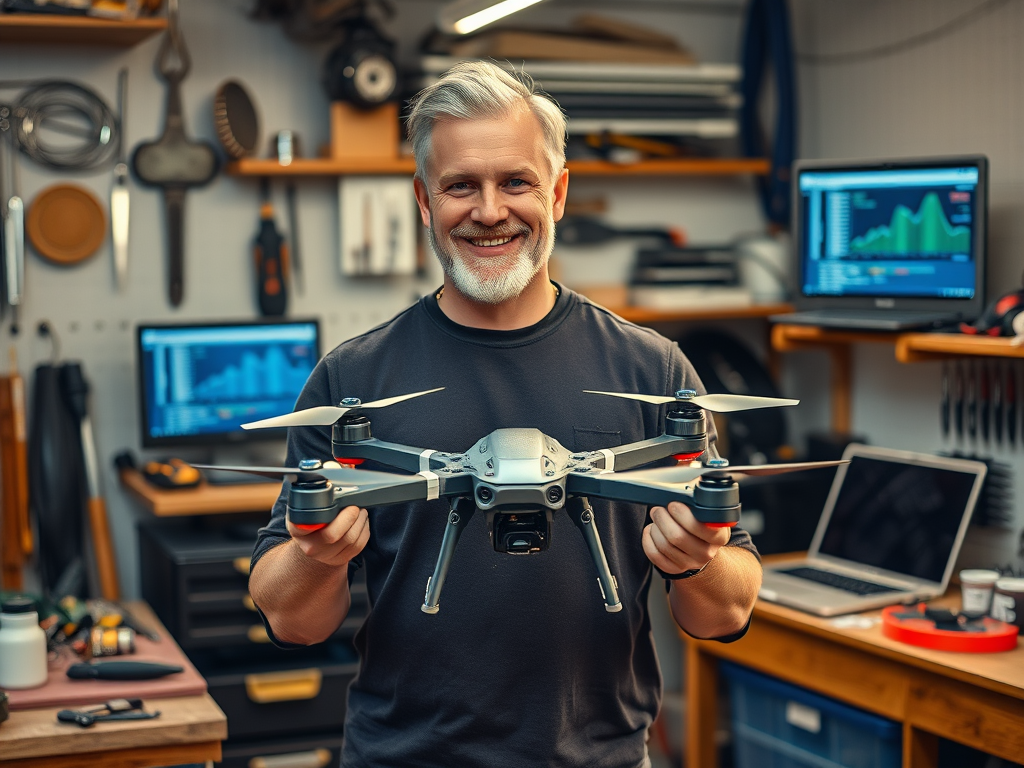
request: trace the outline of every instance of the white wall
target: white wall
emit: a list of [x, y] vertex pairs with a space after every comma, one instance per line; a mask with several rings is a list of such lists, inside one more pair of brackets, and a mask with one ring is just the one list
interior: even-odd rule
[[[800, 156], [807, 158], [905, 156], [982, 153], [990, 158], [989, 298], [1021, 286], [1024, 243], [1024, 139], [1024, 95], [1020, 88], [1024, 62], [1020, 41], [1024, 33], [1024, 7], [1019, 3], [983, 3], [967, 0], [792, 0], [795, 47], [802, 54], [827, 54], [871, 49], [910, 38], [944, 24], [984, 5], [992, 10], [956, 24], [942, 37], [886, 55], [848, 63], [814, 64], [803, 59], [798, 68], [801, 106]], [[902, 366], [894, 362], [891, 345], [863, 345], [854, 349], [853, 430], [866, 435], [873, 444], [930, 452], [953, 448], [942, 443], [938, 420], [941, 367], [937, 362]], [[1009, 563], [1013, 558], [1024, 513], [1017, 481], [1013, 532], [972, 530], [961, 561], [973, 564]], [[801, 397], [821, 389], [822, 354], [793, 354], [788, 372], [791, 395]], [[980, 445], [977, 453], [1008, 463], [1017, 476], [1024, 467], [1024, 446], [1019, 442], [1016, 450]]]
[[[65, 359], [81, 359], [92, 387], [91, 408], [123, 588], [128, 597], [138, 596], [138, 568], [134, 526], [139, 513], [118, 484], [110, 459], [126, 447], [142, 458], [157, 458], [162, 453], [140, 451], [134, 378], [133, 333], [137, 322], [256, 317], [250, 247], [258, 226], [259, 188], [256, 180], [220, 176], [205, 188], [189, 191], [186, 201], [186, 280], [184, 304], [173, 309], [166, 298], [165, 237], [161, 194], [131, 181], [130, 281], [125, 294], [115, 292], [109, 240], [90, 261], [72, 268], [55, 268], [30, 252], [27, 258], [25, 300], [20, 337], [11, 338], [4, 327], [0, 339], [17, 347], [22, 372], [30, 379], [34, 366], [48, 358], [50, 347], [34, 335], [39, 320], [50, 320], [60, 337]], [[319, 82], [319, 66], [328, 44], [300, 44], [287, 39], [277, 25], [253, 22], [245, 16], [254, 3], [242, 0], [180, 0], [181, 26], [194, 64], [182, 88], [187, 135], [215, 143], [211, 103], [218, 84], [232, 77], [244, 82], [259, 108], [265, 145], [276, 130], [296, 130], [308, 155], [328, 140], [328, 104]], [[329, 347], [384, 320], [441, 282], [435, 269], [428, 280], [355, 281], [342, 276], [337, 266], [338, 228], [336, 182], [331, 179], [303, 179], [298, 184], [306, 293], [292, 297], [291, 314], [320, 316]], [[585, 198], [603, 194], [609, 201], [608, 219], [616, 224], [657, 223], [687, 227], [694, 241], [719, 241], [763, 226], [750, 183], [744, 179], [587, 179], [572, 182], [572, 194]], [[0, 49], [0, 81], [52, 78], [80, 81], [115, 106], [118, 69], [130, 68], [126, 146], [157, 137], [162, 131], [165, 91], [153, 68], [160, 36], [129, 49], [4, 45]], [[711, 3], [642, 3], [623, 11], [615, 4], [566, 3], [564, 7], [543, 5], [523, 16], [528, 23], [556, 22], [587, 10], [615, 14], [676, 32], [701, 58], [710, 61], [736, 61], [741, 7], [730, 0]], [[21, 194], [29, 204], [43, 188], [68, 180], [91, 189], [105, 202], [112, 182], [110, 170], [82, 175], [53, 172], [21, 158]], [[403, 0], [389, 29], [401, 41], [400, 56], [407, 61], [414, 57], [414, 43], [426, 28], [437, 2]], [[612, 245], [594, 265], [617, 265], [630, 247]], [[283, 183], [274, 183], [279, 228], [285, 229]], [[20, 89], [4, 89], [0, 98], [12, 99]]]

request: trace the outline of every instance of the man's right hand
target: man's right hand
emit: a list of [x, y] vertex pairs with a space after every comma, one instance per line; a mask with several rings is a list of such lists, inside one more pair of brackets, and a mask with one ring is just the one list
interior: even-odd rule
[[367, 510], [353, 506], [349, 506], [342, 509], [334, 519], [324, 527], [314, 530], [300, 528], [287, 521], [287, 529], [302, 553], [308, 558], [330, 566], [340, 567], [345, 565], [362, 551], [368, 542], [370, 533]]

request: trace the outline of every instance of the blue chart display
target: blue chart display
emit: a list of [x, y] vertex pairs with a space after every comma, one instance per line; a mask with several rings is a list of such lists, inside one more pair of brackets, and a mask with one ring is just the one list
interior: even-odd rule
[[968, 298], [975, 295], [977, 194], [978, 175], [977, 168], [949, 168], [854, 171], [813, 171], [800, 176], [803, 251], [802, 255], [803, 291], [806, 295], [914, 296], [923, 297]]
[[315, 323], [140, 329], [140, 381], [142, 389], [144, 437], [156, 443], [166, 440], [208, 442], [219, 440], [236, 440], [251, 434], [241, 431], [241, 424], [292, 411], [297, 397], [318, 360], [319, 348]]

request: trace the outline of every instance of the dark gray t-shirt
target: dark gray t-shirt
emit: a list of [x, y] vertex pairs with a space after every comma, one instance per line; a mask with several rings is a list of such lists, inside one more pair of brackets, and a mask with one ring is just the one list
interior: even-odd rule
[[[369, 509], [371, 540], [353, 566], [364, 568], [372, 608], [355, 641], [362, 665], [349, 693], [343, 760], [350, 768], [408, 766], [445, 768], [551, 766], [627, 768], [643, 764], [646, 733], [658, 710], [662, 687], [646, 602], [653, 569], [641, 547], [641, 533], [649, 518], [645, 506], [592, 499], [596, 520], [624, 608], [619, 613], [606, 613], [595, 570], [583, 538], [565, 514], [555, 516], [549, 550], [528, 557], [496, 553], [488, 541], [484, 516], [476, 513], [463, 534], [446, 580], [436, 616], [420, 611], [427, 582], [435, 566], [449, 505], [442, 500]], [[459, 326], [444, 316], [432, 294], [381, 326], [336, 347], [315, 368], [296, 406], [301, 409], [357, 397], [365, 402], [437, 387], [445, 390], [369, 413], [375, 438], [449, 452], [463, 452], [495, 428], [536, 427], [572, 451], [596, 450], [660, 435], [665, 407], [583, 393], [585, 389], [668, 395], [682, 387], [705, 391], [676, 344], [651, 330], [630, 323], [564, 288], [550, 314], [534, 326], [514, 331], [490, 331]], [[287, 465], [304, 458], [330, 458], [330, 428], [290, 429]], [[283, 496], [275, 505], [271, 522], [260, 533], [252, 561], [288, 537]], [[756, 553], [747, 534], [735, 528], [731, 543]]]

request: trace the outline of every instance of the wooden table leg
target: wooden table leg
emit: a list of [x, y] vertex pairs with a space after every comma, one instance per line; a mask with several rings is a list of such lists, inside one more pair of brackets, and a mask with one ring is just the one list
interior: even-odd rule
[[715, 736], [718, 724], [718, 681], [717, 662], [711, 655], [702, 653], [695, 642], [686, 642], [686, 717], [685, 728], [686, 740], [684, 754], [686, 768], [717, 768], [717, 756]]
[[913, 727], [910, 723], [903, 723], [903, 759], [902, 764], [903, 768], [936, 768], [938, 760], [938, 736]]

